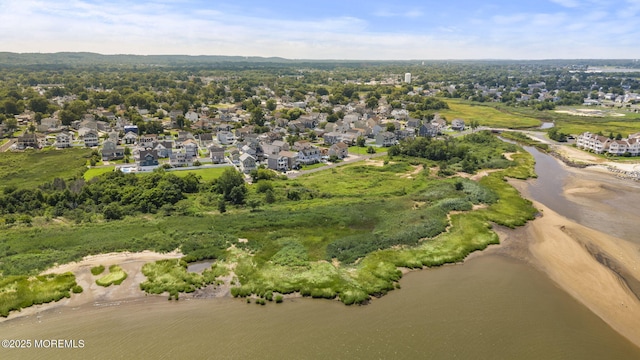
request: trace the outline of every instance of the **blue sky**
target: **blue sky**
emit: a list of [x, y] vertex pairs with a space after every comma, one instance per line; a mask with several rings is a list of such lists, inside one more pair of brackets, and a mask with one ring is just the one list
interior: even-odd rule
[[86, 51], [108, 54], [164, 54], [274, 56], [297, 59], [519, 59], [596, 58], [640, 58], [640, 0], [547, 0], [525, 1], [505, 0], [371, 1], [263, 1], [141, 0], [137, 1], [55, 0], [0, 0], [0, 51], [29, 52]]

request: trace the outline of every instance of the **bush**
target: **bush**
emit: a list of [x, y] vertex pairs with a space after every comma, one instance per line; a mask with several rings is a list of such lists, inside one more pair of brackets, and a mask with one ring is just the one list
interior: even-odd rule
[[103, 272], [104, 272], [105, 268], [103, 265], [99, 265], [92, 268], [91, 267], [91, 272], [95, 277]]
[[72, 288], [72, 292], [78, 294], [83, 292], [83, 288], [81, 286], [77, 285]]
[[283, 296], [281, 295], [276, 295], [275, 298], [275, 302], [278, 303], [282, 303], [283, 301]]

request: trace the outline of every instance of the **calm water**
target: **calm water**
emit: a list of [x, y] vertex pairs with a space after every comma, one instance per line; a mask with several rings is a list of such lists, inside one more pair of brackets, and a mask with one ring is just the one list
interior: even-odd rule
[[[640, 359], [640, 349], [621, 337], [596, 316], [557, 287], [542, 274], [520, 262], [496, 255], [475, 257], [461, 265], [449, 266], [410, 273], [401, 280], [402, 289], [375, 300], [370, 305], [347, 307], [336, 301], [298, 299], [261, 306], [234, 299], [215, 299], [168, 301], [164, 298], [150, 297], [138, 301], [111, 306], [88, 305], [77, 308], [61, 308], [42, 312], [36, 316], [20, 318], [0, 324], [0, 337], [16, 339], [83, 339], [85, 348], [70, 350], [0, 349], [0, 359], [45, 359], [102, 358], [107, 359], [181, 358], [200, 359], [291, 358], [302, 359], [405, 359]], [[547, 170], [538, 168], [539, 179], [532, 189], [535, 197], [548, 195], [542, 190], [537, 193], [535, 187], [546, 181]], [[559, 173], [549, 164], [553, 178]], [[551, 188], [551, 199], [557, 199]], [[567, 206], [563, 200], [558, 205]]]
[[585, 226], [616, 236], [629, 241], [640, 243], [640, 238], [637, 234], [640, 228], [637, 223], [640, 218], [640, 183], [616, 178], [606, 174], [591, 172], [579, 176], [588, 176], [588, 180], [598, 181], [604, 188], [609, 190], [606, 198], [599, 202], [594, 202], [589, 205], [578, 205], [563, 196], [563, 189], [569, 179], [579, 175], [567, 172], [563, 166], [554, 158], [543, 153], [532, 147], [524, 147], [537, 159], [535, 168], [538, 178], [529, 181], [528, 191], [531, 197], [558, 213]]

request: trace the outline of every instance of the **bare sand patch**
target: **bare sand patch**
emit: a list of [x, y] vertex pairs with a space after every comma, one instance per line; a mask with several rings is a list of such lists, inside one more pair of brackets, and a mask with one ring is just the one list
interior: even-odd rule
[[[86, 256], [80, 261], [56, 266], [43, 272], [43, 274], [72, 272], [76, 277], [76, 282], [83, 288], [83, 292], [79, 294], [73, 294], [68, 298], [55, 302], [30, 307], [17, 312], [12, 312], [8, 318], [0, 318], [0, 322], [17, 317], [33, 315], [45, 310], [52, 309], [60, 306], [75, 307], [85, 304], [92, 303], [96, 306], [113, 306], [134, 299], [138, 299], [146, 295], [140, 288], [140, 283], [147, 280], [141, 270], [143, 265], [149, 262], [165, 259], [181, 258], [183, 254], [178, 251], [167, 253], [160, 253], [148, 251], [135, 253], [129, 252], [103, 254]], [[119, 265], [128, 275], [122, 284], [105, 287], [97, 285], [95, 281], [107, 273], [110, 265]], [[105, 266], [105, 271], [96, 277], [90, 272], [91, 268], [101, 265]]]
[[421, 165], [417, 165], [419, 166], [412, 166], [413, 170], [407, 173], [403, 174], [396, 174], [398, 175], [402, 178], [404, 178], [411, 179], [421, 171], [425, 168]]
[[365, 160], [365, 164], [369, 166], [383, 167], [384, 165], [384, 161], [382, 160], [375, 159], [371, 158]]
[[640, 277], [640, 246], [586, 227], [571, 221], [550, 210], [540, 203], [534, 202], [536, 207], [542, 210], [544, 216], [533, 221], [527, 230], [531, 240], [529, 248], [534, 263], [562, 288], [609, 324], [614, 329], [637, 345], [640, 345], [640, 306], [638, 297], [629, 286], [637, 282]]
[[572, 109], [570, 110], [555, 110], [556, 114], [557, 113], [567, 114], [575, 116], [594, 117], [601, 117], [610, 116], [619, 117], [623, 117], [626, 115], [620, 113], [609, 111], [597, 109]]

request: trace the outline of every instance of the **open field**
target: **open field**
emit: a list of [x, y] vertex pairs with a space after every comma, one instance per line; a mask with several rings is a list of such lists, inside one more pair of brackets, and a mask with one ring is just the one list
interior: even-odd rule
[[483, 126], [499, 128], [526, 128], [539, 127], [542, 123], [536, 116], [512, 113], [511, 111], [482, 103], [474, 103], [457, 100], [447, 99], [446, 101], [450, 108], [438, 112], [443, 115], [450, 121], [456, 118], [462, 118], [467, 125], [473, 120], [478, 121], [479, 125]]
[[[354, 146], [350, 146], [348, 150], [350, 154], [367, 155], [371, 155], [367, 152], [369, 145], [368, 145], [364, 147]], [[388, 151], [388, 148], [384, 147], [373, 146], [374, 150], [375, 149], [376, 153], [384, 153]]]
[[19, 188], [33, 188], [46, 182], [52, 181], [56, 177], [66, 180], [77, 176], [81, 176], [84, 171], [87, 160], [91, 153], [91, 149], [68, 149], [62, 151], [56, 150], [34, 151], [0, 153], [0, 188], [11, 186], [15, 186]]
[[170, 172], [180, 177], [184, 177], [191, 173], [202, 177], [202, 181], [207, 182], [212, 181], [210, 180], [217, 179], [224, 172], [227, 167], [218, 167], [214, 168], [205, 168], [193, 170], [174, 170]]
[[[227, 167], [219, 167], [215, 168], [208, 168], [185, 170], [174, 170], [170, 171], [177, 176], [182, 177], [186, 176], [190, 173], [197, 175], [202, 177], [202, 181], [208, 182], [219, 177], [224, 171]], [[101, 167], [97, 168], [91, 168], [86, 171], [84, 175], [85, 180], [89, 180], [96, 177], [109, 172], [114, 171], [114, 167]], [[135, 173], [141, 175], [148, 174], [147, 172]]]
[[[451, 109], [440, 111], [449, 121], [457, 117], [461, 118], [468, 123], [472, 120], [477, 120], [481, 126], [504, 128], [526, 128], [539, 126], [541, 121], [554, 122], [557, 129], [561, 132], [572, 134], [579, 134], [587, 131], [596, 133], [600, 131], [606, 134], [613, 133], [620, 133], [624, 136], [640, 131], [640, 114], [627, 111], [623, 109], [612, 109], [599, 107], [589, 108], [584, 111], [577, 111], [586, 108], [581, 106], [575, 107], [565, 106], [559, 107], [555, 110], [540, 111], [525, 107], [509, 107], [499, 103], [475, 103], [454, 99], [446, 99]], [[583, 116], [588, 113], [602, 116]]]

